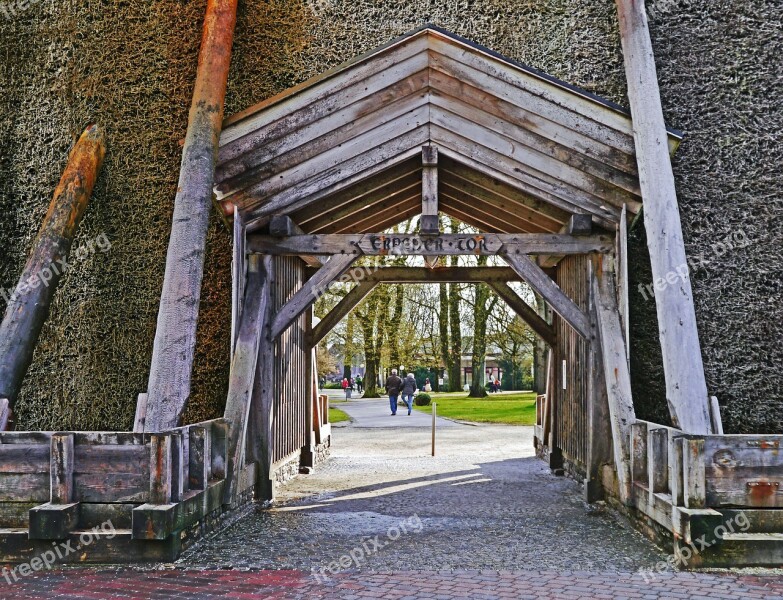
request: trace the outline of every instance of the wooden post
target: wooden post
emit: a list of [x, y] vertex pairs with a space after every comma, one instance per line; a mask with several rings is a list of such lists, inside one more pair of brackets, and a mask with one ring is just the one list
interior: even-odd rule
[[704, 448], [704, 439], [683, 439], [683, 497], [685, 508], [706, 508], [706, 478]]
[[167, 504], [171, 502], [172, 496], [172, 438], [170, 432], [150, 435], [150, 497], [149, 504]]
[[245, 242], [246, 235], [241, 214], [235, 207], [234, 211], [233, 234], [232, 263], [232, 313], [231, 322], [231, 352], [233, 353], [238, 333], [244, 298], [245, 283], [246, 277], [246, 265]]
[[210, 475], [210, 436], [208, 430], [203, 427], [194, 426], [189, 429], [189, 465], [188, 469], [189, 475], [189, 488], [192, 490], [203, 490], [207, 488]]
[[50, 472], [51, 484], [50, 503], [55, 504], [67, 504], [73, 502], [74, 488], [73, 483], [74, 461], [74, 435], [71, 431], [67, 433], [57, 433], [52, 435], [50, 445]]
[[67, 268], [69, 253], [77, 228], [89, 201], [105, 155], [104, 135], [97, 125], [89, 125], [71, 151], [66, 165], [17, 286], [8, 300], [8, 305], [0, 329], [0, 398], [8, 398], [12, 410], [23, 380], [32, 361], [33, 353], [61, 276]]
[[432, 406], [432, 456], [435, 457], [436, 439], [436, 430], [437, 408], [437, 403], [433, 401]]
[[422, 213], [420, 227], [421, 234], [426, 235], [436, 235], [440, 233], [438, 186], [438, 147], [431, 145], [427, 145], [422, 148]]
[[635, 415], [632, 398], [630, 376], [613, 283], [608, 274], [594, 268], [592, 279], [592, 293], [595, 300], [599, 339], [609, 406], [615, 463], [621, 501], [628, 505], [632, 500], [631, 489], [632, 481], [630, 469], [631, 456], [630, 443], [631, 428], [635, 421]]
[[655, 289], [655, 296], [668, 402], [674, 426], [688, 433], [711, 434], [709, 401], [697, 328], [695, 313], [672, 168], [669, 154], [668, 137], [664, 121], [653, 51], [643, 0], [616, 0], [633, 123], [640, 187], [644, 203], [644, 216]]
[[[274, 456], [273, 433], [273, 425], [275, 398], [274, 364], [275, 356], [275, 343], [271, 333], [272, 302], [270, 297], [259, 340], [256, 372], [253, 384], [247, 435], [251, 443], [248, 448], [248, 459], [259, 463], [256, 499], [272, 500], [274, 495], [274, 487], [272, 467]], [[272, 256], [262, 256], [263, 267], [270, 290], [275, 281], [274, 260]]]
[[235, 348], [231, 364], [228, 395], [224, 416], [229, 424], [229, 433], [227, 447], [227, 476], [228, 482], [224, 491], [224, 504], [231, 504], [235, 501], [240, 472], [245, 463], [246, 439], [254, 385], [261, 341], [267, 331], [270, 311], [271, 296], [270, 289], [271, 285], [270, 276], [264, 269], [261, 255], [251, 255], [248, 260], [248, 272], [246, 290], [246, 296]]
[[145, 431], [159, 431], [176, 427], [189, 397], [203, 272], [207, 229], [212, 203], [215, 164], [223, 117], [224, 104], [238, 0], [208, 0], [199, 60], [174, 209], [148, 387], [149, 400]]

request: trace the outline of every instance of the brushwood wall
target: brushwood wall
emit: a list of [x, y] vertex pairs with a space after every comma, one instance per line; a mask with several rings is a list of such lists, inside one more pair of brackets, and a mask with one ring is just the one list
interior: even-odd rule
[[[196, 64], [205, 1], [148, 0], [143, 2], [38, 0], [21, 9], [15, 1], [1, 0], [0, 31], [0, 287], [14, 286], [72, 143], [85, 124], [94, 121], [106, 127], [109, 145], [105, 167], [73, 248], [86, 248], [63, 280], [17, 407], [21, 427], [33, 429], [110, 429], [131, 427], [137, 393], [145, 391], [181, 149]], [[688, 134], [675, 162], [688, 254], [705, 257], [694, 274], [698, 316], [710, 388], [723, 403], [727, 427], [734, 432], [781, 429], [781, 353], [781, 229], [778, 167], [781, 163], [780, 1], [650, 1], [651, 20], [668, 122]], [[429, 21], [625, 105], [625, 86], [614, 5], [611, 0], [462, 0], [438, 3], [426, 1], [243, 0], [240, 9], [226, 112], [235, 112]], [[216, 214], [210, 227], [193, 391], [186, 418], [192, 422], [221, 414], [227, 386], [230, 298], [230, 235]], [[638, 411], [644, 416], [666, 418], [653, 302], [641, 293], [649, 282], [642, 226], [631, 232], [634, 267], [632, 363]], [[712, 246], [739, 231], [746, 237], [728, 251], [715, 251]], [[104, 235], [112, 247], [95, 243]]]

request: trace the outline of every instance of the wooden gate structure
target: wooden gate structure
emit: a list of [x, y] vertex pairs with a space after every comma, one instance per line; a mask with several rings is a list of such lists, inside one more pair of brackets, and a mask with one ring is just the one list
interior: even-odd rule
[[[183, 427], [178, 421], [188, 399], [203, 258], [204, 222], [174, 218], [149, 389], [139, 397], [135, 432], [0, 432], [0, 538], [6, 560], [23, 559], [59, 540], [77, 541], [83, 532], [111, 519], [115, 529], [69, 559], [77, 561], [170, 559], [200, 533], [223, 523], [251, 501], [274, 500], [275, 484], [322, 460], [331, 442], [326, 405], [317, 393], [313, 350], [319, 341], [379, 284], [394, 282], [486, 282], [549, 346], [547, 393], [539, 398], [536, 447], [554, 470], [565, 469], [584, 483], [587, 500], [607, 499], [652, 531], [668, 532], [679, 550], [743, 511], [750, 524], [741, 534], [723, 531], [718, 542], [689, 564], [776, 564], [783, 556], [782, 436], [723, 435], [718, 411], [707, 395], [689, 280], [677, 270], [686, 263], [670, 160], [682, 136], [664, 125], [643, 2], [617, 0], [632, 112], [436, 27], [424, 27], [223, 121], [202, 119], [199, 111], [222, 106], [223, 89], [197, 88], [182, 168], [197, 170], [197, 179], [183, 178], [176, 206], [210, 206], [212, 192], [234, 223], [232, 354], [229, 391], [223, 419]], [[669, 282], [656, 298], [669, 406], [674, 429], [635, 419], [629, 374], [626, 228], [644, 205], [654, 277]], [[361, 257], [394, 255], [477, 255], [501, 257], [504, 267], [358, 267]], [[337, 280], [356, 283], [332, 312], [314, 326], [312, 304]], [[209, 28], [233, 26], [231, 1], [210, 0], [203, 53], [217, 43]], [[553, 319], [544, 319], [507, 284], [523, 280], [546, 301]], [[226, 69], [230, 35], [219, 58], [200, 61], [199, 82], [209, 81], [209, 68]], [[453, 216], [481, 233], [441, 233], [441, 214]], [[387, 233], [392, 226], [418, 215], [419, 231], [412, 234]]]

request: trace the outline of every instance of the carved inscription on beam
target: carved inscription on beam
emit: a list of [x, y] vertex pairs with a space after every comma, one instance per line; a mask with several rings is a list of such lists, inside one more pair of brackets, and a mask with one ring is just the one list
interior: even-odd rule
[[540, 234], [484, 234], [476, 235], [444, 234], [436, 236], [428, 236], [400, 234], [324, 234], [300, 235], [278, 238], [260, 235], [249, 236], [247, 241], [250, 252], [274, 255], [338, 255], [343, 254], [364, 255], [496, 255], [503, 248], [514, 254], [584, 254], [593, 252], [608, 253], [614, 249], [614, 236], [575, 236], [564, 234]]

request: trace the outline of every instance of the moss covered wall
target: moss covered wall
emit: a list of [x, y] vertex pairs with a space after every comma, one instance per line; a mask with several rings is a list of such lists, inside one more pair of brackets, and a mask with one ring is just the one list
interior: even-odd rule
[[[98, 121], [108, 130], [109, 150], [104, 171], [75, 246], [106, 233], [113, 248], [79, 263], [64, 279], [17, 408], [24, 428], [118, 428], [131, 426], [137, 392], [145, 390], [180, 154], [178, 142], [184, 135], [205, 2], [91, 0], [86, 2], [41, 0], [11, 21], [0, 14], [0, 170], [0, 286], [14, 284], [74, 138], [88, 121]], [[772, 129], [757, 104], [764, 86], [777, 85], [772, 72], [776, 55], [764, 49], [765, 31], [752, 21], [724, 42], [717, 38], [744, 3], [704, 2], [700, 6], [726, 5], [718, 24], [701, 19], [704, 9], [683, 20], [679, 1], [653, 21], [668, 120], [690, 135], [676, 162], [689, 252], [703, 247], [714, 231], [725, 232], [753, 217], [753, 232], [778, 245], [759, 249], [764, 271], [745, 261], [756, 249], [731, 255], [728, 273], [719, 263], [697, 274], [696, 285], [711, 390], [728, 402], [727, 417], [733, 429], [770, 428], [778, 416], [769, 409], [783, 375], [772, 372], [769, 361], [782, 356], [768, 332], [780, 327], [772, 300], [780, 280], [780, 230], [762, 229], [771, 211], [761, 200], [774, 203], [773, 174], [742, 154], [749, 147], [769, 166], [780, 127]], [[606, 0], [479, 0], [435, 1], [242, 0], [226, 112], [235, 112], [426, 22], [431, 22], [623, 104], [624, 80], [613, 2]], [[225, 395], [228, 358], [230, 237], [217, 218], [210, 229], [193, 397], [186, 416], [191, 420], [219, 415]], [[652, 388], [636, 386], [641, 411], [654, 412], [661, 399]], [[642, 348], [635, 371], [659, 380]], [[738, 332], [739, 307], [759, 320]], [[754, 81], [757, 61], [764, 56], [768, 65]], [[753, 10], [773, 17], [774, 2]], [[741, 134], [732, 128], [738, 114], [744, 118]], [[654, 331], [654, 322], [640, 320], [641, 331]], [[742, 275], [739, 296], [732, 287]]]

